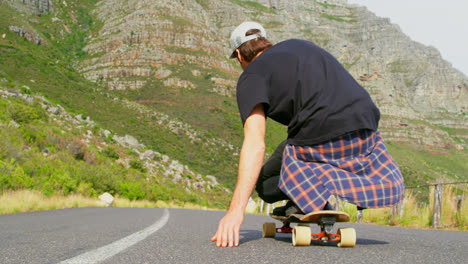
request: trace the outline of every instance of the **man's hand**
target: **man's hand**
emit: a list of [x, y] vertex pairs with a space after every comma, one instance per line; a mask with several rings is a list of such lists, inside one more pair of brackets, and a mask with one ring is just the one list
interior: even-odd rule
[[231, 212], [229, 210], [219, 223], [218, 229], [215, 235], [211, 239], [212, 242], [216, 242], [217, 247], [227, 247], [227, 246], [231, 247], [239, 245], [239, 235], [240, 227], [243, 222], [244, 214], [243, 212], [239, 213]]

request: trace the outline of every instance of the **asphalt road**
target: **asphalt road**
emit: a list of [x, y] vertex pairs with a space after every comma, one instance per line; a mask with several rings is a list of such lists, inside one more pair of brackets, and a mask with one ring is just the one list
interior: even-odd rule
[[[334, 242], [325, 246], [314, 244], [309, 247], [292, 247], [290, 234], [278, 234], [276, 238], [262, 238], [262, 223], [275, 221], [267, 216], [253, 215], [246, 215], [241, 231], [241, 245], [237, 248], [218, 248], [210, 240], [216, 230], [217, 223], [224, 213], [220, 212], [170, 209], [111, 208], [80, 208], [60, 210], [6, 215], [0, 215], [0, 263], [91, 263], [95, 261], [101, 263], [335, 263], [468, 263], [468, 232], [419, 230], [347, 223], [337, 225], [337, 227], [355, 227], [357, 235], [357, 245], [353, 248], [338, 248]], [[313, 232], [317, 232], [319, 227], [313, 226]]]

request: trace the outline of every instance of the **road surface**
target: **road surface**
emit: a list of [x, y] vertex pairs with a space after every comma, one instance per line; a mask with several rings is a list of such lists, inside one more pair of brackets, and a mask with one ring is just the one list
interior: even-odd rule
[[[322, 247], [316, 244], [309, 247], [292, 247], [290, 234], [278, 234], [276, 238], [262, 238], [262, 223], [275, 221], [269, 217], [261, 215], [246, 215], [241, 231], [241, 245], [237, 248], [218, 248], [210, 241], [224, 212], [152, 208], [78, 208], [60, 210], [0, 215], [0, 264], [17, 263], [173, 263], [338, 263], [468, 263], [468, 232], [429, 230], [419, 230], [362, 224], [346, 223], [337, 224], [338, 227], [352, 227], [356, 229], [357, 243], [355, 248], [338, 248], [334, 242]], [[318, 232], [318, 226], [313, 226], [313, 232]]]

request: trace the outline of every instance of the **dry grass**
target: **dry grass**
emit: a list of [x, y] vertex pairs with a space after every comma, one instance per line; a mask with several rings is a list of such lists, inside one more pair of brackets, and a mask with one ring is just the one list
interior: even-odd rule
[[13, 192], [8, 191], [3, 193], [0, 197], [0, 214], [6, 214], [22, 212], [29, 212], [34, 211], [49, 210], [80, 207], [101, 206], [96, 199], [92, 199], [77, 195], [70, 195], [65, 197], [55, 196], [47, 197], [36, 191], [28, 190], [21, 190]]
[[[103, 207], [97, 198], [90, 198], [79, 195], [59, 196], [46, 197], [37, 191], [29, 190], [21, 190], [13, 192], [4, 192], [0, 197], [0, 214], [4, 214], [68, 208], [85, 207]], [[364, 222], [413, 228], [430, 228], [432, 224], [432, 215], [434, 190], [432, 188], [431, 193], [430, 204], [422, 204], [417, 202], [415, 196], [411, 190], [407, 190], [405, 196], [403, 213], [401, 217], [391, 217], [391, 208], [370, 209], [364, 210], [363, 218]], [[463, 194], [465, 198], [462, 203], [461, 210], [457, 211], [457, 203], [455, 190], [449, 186], [445, 186], [443, 190], [443, 198], [441, 224], [443, 229], [449, 229], [468, 230], [468, 201], [466, 201], [467, 191]], [[127, 199], [116, 197], [113, 206], [118, 207], [170, 208], [178, 208], [204, 210], [213, 210], [203, 206], [187, 203], [179, 203], [159, 201], [155, 202], [142, 200], [138, 201], [131, 201]], [[356, 221], [356, 206], [346, 203], [342, 210], [350, 215], [352, 222]], [[276, 206], [281, 206], [283, 203], [277, 203]], [[259, 208], [257, 208], [257, 213], [259, 212]]]
[[[434, 188], [432, 188], [430, 192], [430, 204], [417, 203], [415, 196], [411, 190], [407, 190], [405, 196], [402, 213], [401, 217], [391, 215], [391, 208], [368, 209], [363, 211], [363, 218], [364, 222], [413, 228], [428, 228], [432, 227], [433, 202]], [[451, 186], [445, 186], [443, 190], [443, 195], [441, 221], [441, 228], [446, 229], [468, 230], [468, 201], [463, 200], [461, 209], [457, 211], [457, 201], [455, 191]], [[351, 204], [345, 204], [343, 211], [347, 212], [351, 217], [352, 221], [356, 221], [356, 207]], [[464, 197], [467, 197], [465, 190]]]
[[[406, 190], [404, 202], [401, 216], [396, 215], [392, 217], [391, 208], [367, 209], [363, 211], [363, 222], [384, 225], [398, 226], [412, 228], [432, 228], [432, 221], [434, 188], [431, 188], [430, 195], [429, 204], [426, 204], [418, 202], [415, 195], [412, 190]], [[441, 228], [446, 229], [468, 231], [468, 189], [462, 194], [465, 198], [462, 202], [460, 210], [457, 210], [457, 194], [452, 186], [444, 185], [443, 194], [441, 221]], [[357, 210], [355, 205], [344, 202], [342, 210], [350, 215], [352, 223], [356, 221]], [[275, 204], [277, 207], [283, 205], [280, 202]], [[260, 213], [259, 205], [256, 210], [256, 213]], [[266, 203], [265, 208], [266, 211]]]
[[[88, 207], [103, 207], [104, 205], [96, 198], [85, 197], [81, 195], [57, 196], [46, 197], [40, 192], [32, 190], [20, 190], [15, 192], [7, 191], [0, 195], [0, 214], [8, 214], [22, 212], [26, 212], [61, 209], [67, 208]], [[116, 197], [113, 206], [116, 207], [164, 208], [180, 208], [189, 209], [208, 210], [208, 208], [198, 205], [187, 203], [180, 204], [171, 202], [167, 203], [163, 201], [159, 201], [155, 202], [143, 200], [137, 201], [131, 201], [127, 199]]]

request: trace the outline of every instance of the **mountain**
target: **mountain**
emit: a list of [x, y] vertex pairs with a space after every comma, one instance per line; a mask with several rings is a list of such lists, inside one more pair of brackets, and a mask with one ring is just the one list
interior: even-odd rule
[[[178, 161], [198, 173], [215, 176], [231, 189], [236, 181], [237, 161], [242, 139], [242, 129], [235, 99], [236, 82], [241, 70], [236, 62], [228, 59], [230, 32], [243, 21], [252, 20], [262, 23], [266, 29], [269, 39], [276, 43], [289, 38], [299, 38], [313, 41], [334, 55], [369, 92], [382, 112], [380, 129], [389, 146], [390, 151], [402, 168], [408, 185], [415, 185], [441, 178], [452, 180], [467, 179], [466, 171], [468, 164], [468, 78], [444, 60], [436, 49], [413, 41], [387, 19], [377, 17], [365, 8], [349, 4], [345, 1], [286, 1], [203, 0], [157, 1], [135, 0], [70, 1], [38, 0], [19, 1], [1, 0], [0, 27], [4, 34], [0, 41], [1, 66], [0, 75], [11, 83], [10, 88], [26, 85], [35, 93], [42, 95], [72, 112], [90, 117], [99, 126], [121, 136], [131, 135], [148, 148]], [[270, 154], [286, 134], [286, 128], [269, 120], [267, 131], [267, 150]]]

